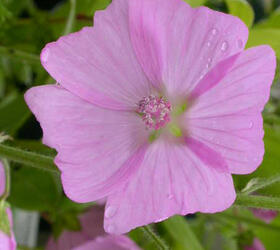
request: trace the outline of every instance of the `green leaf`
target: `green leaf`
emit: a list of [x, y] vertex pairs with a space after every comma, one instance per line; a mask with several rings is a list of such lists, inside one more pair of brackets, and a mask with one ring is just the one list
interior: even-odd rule
[[8, 100], [3, 103], [0, 104], [0, 132], [5, 132], [9, 134], [14, 134], [21, 126], [27, 119], [31, 114], [23, 98], [23, 96], [15, 93], [10, 96]]
[[280, 45], [279, 40], [280, 42], [280, 29], [270, 28], [259, 28], [255, 27], [257, 28], [252, 28], [250, 32], [248, 41], [246, 47], [252, 47], [265, 44], [269, 45], [273, 48], [276, 53], [277, 57], [280, 58]]
[[266, 19], [255, 25], [254, 27], [261, 28], [275, 28], [280, 29], [280, 7], [274, 11], [269, 17], [269, 18]]
[[205, 0], [183, 0], [186, 2], [192, 6], [192, 7], [196, 7], [204, 5], [204, 3], [207, 1]]
[[57, 186], [56, 176], [51, 173], [44, 171], [39, 170], [32, 168], [20, 168], [22, 169], [12, 171], [11, 186], [11, 194], [9, 198], [10, 203], [14, 205], [23, 209], [30, 210], [46, 211], [50, 211], [56, 207], [57, 202], [59, 202], [61, 195], [61, 190]]
[[203, 249], [200, 243], [197, 239], [195, 234], [192, 231], [190, 227], [184, 217], [178, 216], [173, 216], [173, 217], [167, 220], [162, 223], [163, 225], [173, 238], [176, 243], [180, 245], [182, 250], [201, 250]]
[[226, 3], [228, 7], [229, 11], [229, 13], [240, 18], [247, 26], [249, 29], [252, 25], [254, 20], [254, 13], [253, 9], [249, 3], [245, 0], [226, 0]]

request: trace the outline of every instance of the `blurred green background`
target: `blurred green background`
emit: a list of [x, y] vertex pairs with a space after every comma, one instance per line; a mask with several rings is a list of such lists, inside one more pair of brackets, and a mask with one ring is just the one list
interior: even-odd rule
[[[79, 0], [75, 1], [57, 0], [0, 0], [0, 131], [11, 138], [5, 144], [53, 156], [55, 152], [41, 144], [42, 133], [39, 125], [26, 106], [23, 99], [23, 94], [29, 87], [48, 83], [54, 83], [40, 64], [39, 55], [45, 44], [58, 39], [61, 35], [92, 25], [94, 12], [107, 6], [111, 0]], [[187, 217], [187, 225], [184, 219], [178, 218], [157, 224], [156, 228], [158, 232], [173, 249], [219, 249], [232, 250], [239, 249], [245, 241], [245, 245], [255, 237], [259, 238], [268, 250], [280, 250], [280, 219], [279, 215], [271, 224], [266, 224], [253, 216], [250, 210], [234, 207], [223, 213], [214, 215], [205, 215], [199, 214]], [[40, 211], [41, 219], [38, 246], [43, 248], [47, 234], [52, 233], [58, 237], [63, 230], [79, 230], [79, 222], [76, 216], [88, 206], [73, 203], [64, 196], [58, 175], [26, 167], [22, 168], [20, 164], [12, 163], [12, 181], [11, 194], [8, 200], [12, 206], [28, 210]], [[275, 50], [279, 63], [280, 57], [280, 0], [184, 0], [195, 7], [202, 5], [240, 17], [251, 30], [247, 47], [263, 44], [269, 44]], [[241, 191], [252, 178], [256, 181], [266, 177], [272, 177], [280, 174], [280, 107], [279, 66], [278, 62], [277, 74], [272, 88], [270, 101], [266, 106], [263, 114], [265, 126], [265, 145], [266, 151], [263, 163], [259, 169], [251, 175], [234, 177], [235, 185], [237, 190]], [[145, 249], [155, 249], [154, 245], [142, 235], [141, 230], [137, 229], [130, 233], [131, 237]], [[280, 197], [280, 183], [276, 183], [258, 191], [260, 194], [276, 197]]]

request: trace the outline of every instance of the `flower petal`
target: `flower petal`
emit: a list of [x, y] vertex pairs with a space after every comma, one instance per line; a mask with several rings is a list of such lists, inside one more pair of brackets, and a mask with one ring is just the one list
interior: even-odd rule
[[62, 181], [65, 192], [73, 200], [79, 202], [87, 202], [96, 200], [106, 196], [117, 188], [119, 184], [123, 182], [137, 169], [143, 158], [145, 151], [145, 144], [148, 138], [147, 132], [143, 123], [139, 117], [133, 112], [115, 111], [100, 108], [85, 101], [62, 88], [54, 85], [31, 88], [25, 95], [25, 99], [29, 107], [35, 115], [40, 123], [44, 133], [43, 142], [49, 146], [55, 148], [58, 152], [55, 162], [62, 172]]
[[220, 61], [243, 50], [247, 40], [248, 34], [248, 30], [245, 24], [237, 18], [229, 15], [214, 11], [205, 7], [193, 9], [182, 0], [130, 0], [129, 3], [131, 39], [138, 59], [147, 75], [157, 88], [163, 83], [169, 95], [173, 96], [179, 93], [186, 95], [213, 66]]
[[108, 235], [110, 236], [103, 237], [99, 237], [96, 239], [88, 242], [80, 246], [73, 249], [74, 250], [110, 250], [108, 249], [117, 250], [139, 250], [140, 248], [136, 246], [136, 244], [126, 236], [118, 236]]
[[150, 85], [137, 60], [131, 44], [128, 23], [128, 11], [127, 0], [112, 1], [114, 2], [104, 11], [95, 12], [94, 27], [85, 27], [80, 31], [60, 38], [58, 41], [50, 43], [44, 48], [41, 54], [41, 62], [50, 75], [65, 88], [84, 99], [99, 106], [115, 109], [129, 109], [134, 108], [135, 103], [150, 93]]
[[117, 234], [125, 233], [136, 227], [163, 220], [175, 214], [180, 214], [184, 215], [200, 211], [209, 213], [221, 211], [229, 207], [235, 199], [235, 192], [231, 175], [207, 166], [195, 153], [188, 148], [186, 144], [180, 144], [166, 141], [159, 138], [148, 149], [143, 162], [138, 171], [123, 188], [108, 197], [105, 212], [105, 218], [104, 223], [105, 231]]
[[272, 49], [267, 46], [259, 46], [242, 52], [235, 62], [232, 68], [228, 73], [221, 81], [199, 97], [186, 114], [185, 124], [190, 136], [204, 143], [224, 157], [231, 173], [238, 174], [246, 174], [252, 172], [259, 166], [262, 161], [264, 151], [263, 138], [263, 124], [261, 112], [270, 95], [270, 87], [274, 77], [276, 64], [275, 55]]

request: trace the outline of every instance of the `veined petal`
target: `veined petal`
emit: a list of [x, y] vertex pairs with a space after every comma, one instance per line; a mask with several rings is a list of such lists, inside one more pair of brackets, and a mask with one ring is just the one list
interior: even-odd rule
[[205, 7], [193, 9], [182, 0], [129, 0], [129, 13], [131, 40], [138, 59], [143, 69], [156, 88], [165, 88], [170, 96], [175, 96], [179, 93], [184, 96], [190, 92], [210, 69], [220, 61], [243, 50], [247, 40], [248, 34], [248, 30], [245, 24], [239, 19], [233, 16], [214, 11]]
[[50, 43], [43, 49], [41, 56], [41, 62], [50, 75], [65, 88], [84, 99], [99, 106], [114, 109], [133, 109], [137, 101], [149, 94], [151, 87], [136, 58], [130, 41], [127, 0], [114, 0], [112, 4], [105, 10], [96, 12], [94, 22], [94, 27], [85, 27], [80, 31], [60, 38], [58, 41]]
[[80, 246], [73, 249], [74, 250], [111, 250], [109, 249], [116, 250], [140, 250], [140, 248], [131, 240], [126, 236], [119, 235], [119, 236], [110, 235], [108, 236], [95, 238], [97, 239], [90, 241]]
[[265, 104], [268, 100], [270, 95], [270, 87], [274, 77], [276, 62], [275, 55], [272, 49], [267, 46], [260, 46], [243, 51], [235, 62], [232, 68], [222, 80], [200, 96], [186, 114], [185, 124], [191, 137], [196, 139], [207, 145], [224, 157], [231, 173], [238, 174], [246, 174], [255, 170], [262, 162], [264, 150], [263, 139], [263, 123], [261, 113]]
[[133, 175], [128, 183], [123, 186], [120, 190], [108, 196], [105, 212], [104, 226], [106, 231], [110, 233], [120, 234], [125, 233], [136, 227], [155, 222], [161, 221], [175, 214], [180, 214], [185, 215], [190, 213], [201, 212], [211, 213], [221, 211], [229, 207], [235, 199], [235, 193], [231, 175], [206, 165], [197, 155], [184, 144], [169, 142], [160, 138], [152, 143], [147, 151], [143, 162], [137, 173]]
[[134, 112], [114, 111], [100, 108], [85, 101], [66, 90], [58, 86], [52, 85], [31, 88], [25, 95], [25, 99], [28, 105], [40, 123], [44, 133], [43, 142], [49, 146], [55, 148], [58, 154], [54, 161], [62, 173], [62, 181], [65, 192], [73, 200], [79, 202], [87, 202], [97, 200], [106, 196], [117, 188], [121, 183], [126, 181], [129, 177], [140, 165], [144, 156], [148, 135], [144, 124]]

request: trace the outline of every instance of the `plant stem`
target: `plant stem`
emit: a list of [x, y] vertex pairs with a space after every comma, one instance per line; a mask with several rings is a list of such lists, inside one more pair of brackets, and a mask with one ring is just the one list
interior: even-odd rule
[[250, 218], [246, 216], [238, 215], [233, 215], [226, 212], [224, 213], [220, 213], [211, 215], [212, 218], [213, 216], [216, 220], [217, 217], [222, 217], [231, 220], [239, 222], [243, 222], [249, 224], [250, 224], [261, 227], [266, 228], [270, 230], [277, 231], [279, 232], [280, 230], [280, 226], [271, 224], [268, 224], [260, 220], [254, 218]]
[[59, 173], [59, 171], [53, 162], [54, 159], [51, 157], [28, 151], [1, 144], [0, 145], [0, 156], [1, 158], [5, 158], [11, 161], [23, 164], [32, 167], [38, 168], [44, 170], [51, 171], [57, 173]]
[[141, 229], [145, 234], [148, 237], [154, 242], [158, 249], [162, 250], [166, 250], [170, 249], [160, 237], [153, 231], [149, 225], [147, 225], [142, 227], [141, 228]]
[[76, 9], [76, 0], [70, 0], [70, 10], [67, 21], [63, 34], [64, 35], [65, 35], [69, 34], [72, 30], [74, 25]]
[[8, 197], [10, 193], [10, 167], [8, 161], [6, 159], [2, 159], [2, 161], [4, 168], [5, 178], [6, 182], [5, 185], [5, 189], [4, 193], [1, 198], [2, 200], [6, 200]]
[[[280, 182], [280, 174], [278, 174], [268, 178], [257, 178], [256, 183], [250, 187], [246, 189], [241, 193], [245, 194], [249, 194], [254, 192], [260, 189], [262, 189], [266, 187], [274, 184], [275, 183]], [[253, 180], [255, 180], [254, 178]]]
[[11, 48], [10, 48], [3, 46], [0, 45], [0, 55], [4, 55], [10, 57], [18, 59], [22, 61], [26, 61], [30, 63], [33, 63], [40, 64], [40, 59], [38, 55], [22, 51]]
[[254, 195], [238, 194], [236, 200], [234, 204], [239, 206], [248, 207], [258, 208], [267, 209], [276, 210], [280, 211], [280, 198], [269, 197], [265, 196]]

